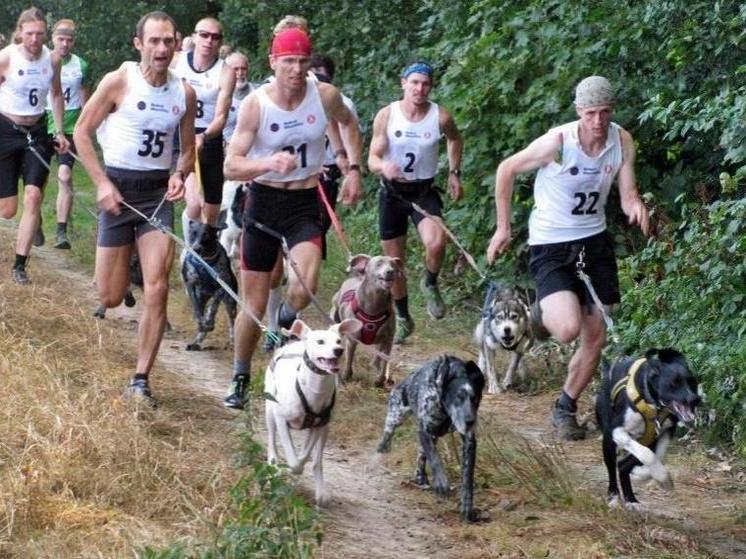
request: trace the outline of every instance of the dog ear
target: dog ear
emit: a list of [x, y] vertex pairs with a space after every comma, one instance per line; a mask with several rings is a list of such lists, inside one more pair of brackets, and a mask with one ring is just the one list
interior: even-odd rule
[[357, 273], [363, 274], [368, 263], [371, 257], [365, 254], [358, 254], [350, 258], [346, 272], [348, 273], [354, 271]]
[[469, 360], [466, 364], [467, 375], [470, 379], [471, 384], [473, 385], [480, 395], [483, 391], [485, 383], [485, 377], [483, 373], [477, 364], [473, 360]]
[[330, 329], [336, 331], [342, 335], [352, 335], [356, 333], [361, 329], [363, 325], [361, 321], [355, 318], [350, 318], [342, 321], [341, 323], [333, 325]]
[[397, 257], [391, 257], [391, 261], [395, 268], [398, 276], [403, 277], [405, 273], [405, 270], [403, 262], [401, 258]]
[[436, 384], [441, 392], [447, 384], [457, 376], [458, 372], [454, 369], [457, 364], [451, 356], [445, 355], [438, 359], [436, 377]]
[[295, 319], [290, 329], [283, 329], [283, 334], [290, 336], [294, 336], [301, 340], [303, 340], [311, 330], [309, 326], [299, 319]]

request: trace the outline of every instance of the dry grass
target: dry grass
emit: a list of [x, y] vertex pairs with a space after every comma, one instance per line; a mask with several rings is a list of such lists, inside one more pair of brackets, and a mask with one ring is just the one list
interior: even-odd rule
[[[134, 348], [106, 323], [91, 318], [90, 302], [79, 303], [35, 260], [32, 270], [33, 287], [18, 287], [5, 278], [0, 282], [0, 343], [4, 349], [0, 359], [0, 403], [0, 555], [26, 557], [132, 557], [134, 546], [167, 544], [180, 536], [208, 540], [213, 526], [221, 524], [227, 501], [227, 490], [237, 474], [228, 462], [233, 441], [226, 414], [168, 373], [158, 375], [159, 393], [169, 394], [169, 401], [156, 411], [142, 412], [120, 398], [130, 374]], [[6, 250], [0, 269], [10, 269]]]

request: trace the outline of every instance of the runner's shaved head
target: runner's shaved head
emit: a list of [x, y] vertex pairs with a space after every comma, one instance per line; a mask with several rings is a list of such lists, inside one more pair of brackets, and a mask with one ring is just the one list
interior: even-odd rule
[[201, 24], [206, 23], [210, 23], [218, 26], [220, 30], [221, 34], [223, 31], [223, 27], [220, 21], [213, 17], [207, 17], [200, 19], [195, 25], [195, 30], [199, 29]]

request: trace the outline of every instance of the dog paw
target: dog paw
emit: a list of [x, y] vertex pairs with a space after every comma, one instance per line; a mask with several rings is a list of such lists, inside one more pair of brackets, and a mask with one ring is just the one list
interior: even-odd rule
[[415, 486], [421, 489], [429, 489], [430, 487], [429, 481], [426, 475], [417, 475], [412, 482]]
[[186, 351], [201, 351], [201, 347], [200, 344], [191, 343], [186, 345]]
[[329, 490], [325, 487], [322, 489], [317, 489], [315, 493], [315, 503], [317, 507], [322, 508], [328, 506], [331, 502], [331, 494]]
[[450, 494], [451, 490], [450, 484], [446, 481], [436, 481], [432, 488], [436, 495], [440, 497], [446, 497]]
[[643, 482], [648, 481], [652, 478], [650, 470], [647, 466], [635, 466], [630, 473], [630, 477], [637, 482]]
[[653, 465], [649, 468], [652, 478], [662, 487], [666, 489], [670, 489], [674, 486], [669, 472], [667, 468], [661, 463], [658, 463]]
[[106, 311], [105, 307], [100, 307], [94, 311], [93, 316], [100, 319], [105, 319], [105, 315]]
[[300, 475], [303, 473], [304, 469], [305, 463], [301, 462], [298, 463], [294, 465], [287, 464], [292, 474], [296, 475]]
[[646, 508], [645, 507], [642, 503], [638, 502], [625, 502], [624, 505], [625, 509], [631, 511], [641, 513], [646, 512]]
[[473, 523], [484, 522], [488, 521], [490, 517], [487, 511], [482, 511], [476, 508], [464, 509], [462, 508], [460, 511], [460, 517], [463, 522]]
[[620, 509], [623, 503], [620, 499], [619, 495], [612, 495], [608, 497], [607, 501], [607, 505], [609, 509]]

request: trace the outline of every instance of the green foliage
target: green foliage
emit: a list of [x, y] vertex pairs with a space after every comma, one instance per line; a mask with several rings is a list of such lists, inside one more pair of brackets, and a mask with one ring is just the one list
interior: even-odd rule
[[621, 271], [623, 286], [622, 314], [618, 321], [622, 345], [632, 352], [651, 347], [675, 347], [686, 355], [699, 378], [706, 395], [707, 423], [719, 438], [734, 443], [742, 456], [746, 458], [746, 375], [746, 231], [746, 199], [719, 201], [703, 207], [693, 204], [686, 206], [681, 224], [671, 239], [651, 241], [644, 250], [626, 260]]
[[250, 432], [241, 436], [241, 462], [237, 465], [248, 469], [231, 490], [232, 509], [230, 518], [211, 544], [190, 545], [178, 543], [163, 549], [146, 548], [139, 551], [138, 556], [144, 559], [239, 559], [251, 557], [267, 557], [293, 559], [312, 557], [314, 548], [321, 544], [322, 534], [319, 516], [298, 494], [288, 475], [265, 462], [263, 446], [254, 440]]

